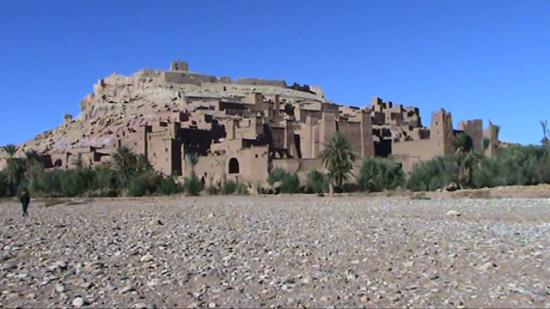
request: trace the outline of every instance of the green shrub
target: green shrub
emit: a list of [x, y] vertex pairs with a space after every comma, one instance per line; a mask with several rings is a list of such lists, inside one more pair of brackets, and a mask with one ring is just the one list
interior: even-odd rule
[[550, 148], [548, 145], [545, 152], [542, 156], [538, 163], [538, 173], [539, 181], [542, 183], [550, 184]]
[[116, 172], [107, 166], [100, 166], [93, 169], [94, 176], [95, 175], [93, 183], [90, 189], [89, 195], [96, 197], [113, 197], [118, 195], [120, 189], [118, 185]]
[[503, 148], [496, 159], [484, 158], [475, 166], [473, 177], [474, 186], [478, 188], [483, 187], [492, 187], [502, 185], [532, 185], [542, 183], [550, 183], [550, 148], [542, 146], [523, 146], [516, 145]]
[[428, 161], [421, 162], [415, 165], [409, 175], [406, 187], [413, 191], [432, 191], [444, 187], [453, 182], [457, 183], [458, 173], [457, 157], [453, 155], [452, 156], [438, 157]]
[[402, 185], [405, 179], [405, 176], [400, 164], [390, 159], [376, 158], [366, 158], [364, 161], [359, 173], [358, 182], [359, 188], [364, 191], [375, 192], [379, 192], [385, 190], [393, 190]]
[[227, 180], [223, 185], [221, 191], [222, 194], [225, 195], [229, 195], [235, 193], [237, 189], [238, 185], [235, 181], [229, 180]]
[[299, 179], [296, 173], [290, 173], [280, 168], [276, 168], [269, 174], [268, 178], [268, 182], [271, 186], [277, 182], [280, 182], [280, 193], [300, 193], [300, 184]]
[[207, 194], [210, 195], [218, 195], [220, 193], [220, 189], [217, 186], [213, 185], [206, 188], [206, 190]]
[[280, 168], [276, 168], [269, 174], [268, 178], [268, 182], [271, 186], [272, 185], [276, 182], [282, 181], [283, 178], [288, 174], [284, 169]]
[[200, 193], [203, 189], [203, 184], [197, 176], [193, 173], [192, 173], [191, 177], [185, 179], [184, 184], [183, 186], [185, 191], [188, 195], [195, 196], [200, 194]]
[[[526, 146], [515, 145], [502, 148], [497, 158], [478, 158], [473, 165], [472, 178], [472, 185], [476, 188], [501, 186], [502, 185], [533, 185], [541, 183], [550, 183], [550, 148], [542, 146]], [[443, 158], [438, 158], [418, 164], [409, 175], [408, 186], [411, 190], [434, 190], [438, 188], [443, 187], [451, 182], [457, 182], [456, 178], [458, 174], [456, 165], [457, 161], [455, 156], [450, 156]]]
[[145, 172], [140, 174], [129, 179], [128, 191], [128, 195], [136, 197], [139, 197], [147, 195], [151, 195], [157, 191], [157, 187], [160, 182], [162, 177], [152, 172]]
[[248, 195], [248, 189], [247, 185], [243, 183], [239, 183], [235, 191], [235, 194], [240, 195]]
[[543, 157], [545, 150], [543, 147], [533, 146], [512, 146], [502, 149], [498, 157], [500, 178], [502, 179], [502, 185], [531, 185], [540, 183], [538, 168], [539, 170], [539, 160]]
[[500, 170], [500, 165], [498, 161], [494, 159], [490, 158], [484, 158], [474, 167], [473, 174], [473, 185], [475, 188], [492, 187], [498, 186], [502, 184], [502, 180], [499, 174]]
[[7, 181], [6, 176], [3, 172], [0, 172], [0, 198], [2, 197], [6, 197], [8, 194], [8, 185]]
[[39, 176], [39, 188], [33, 189], [37, 192], [33, 193], [38, 195], [40, 191], [47, 197], [62, 197], [61, 182], [61, 176], [62, 170], [53, 170], [55, 171], [46, 172], [40, 175]]
[[300, 182], [298, 177], [296, 173], [288, 173], [282, 178], [281, 182], [281, 186], [280, 187], [281, 193], [300, 193]]
[[42, 180], [45, 176], [46, 172], [42, 166], [38, 164], [28, 164], [26, 175], [29, 192], [32, 196], [40, 196], [45, 195], [44, 191], [42, 187]]
[[309, 193], [323, 193], [328, 191], [328, 181], [326, 176], [322, 173], [317, 171], [318, 170], [314, 170], [310, 172], [309, 172], [307, 176], [306, 191]]
[[67, 170], [61, 178], [61, 182], [62, 192], [63, 196], [71, 197], [82, 196], [86, 194], [92, 186], [95, 176], [93, 170], [89, 169], [75, 169], [73, 170]]
[[106, 166], [101, 166], [94, 169], [95, 175], [94, 189], [98, 189], [111, 188], [115, 190], [117, 189], [117, 176], [115, 172], [113, 170]]
[[137, 176], [129, 180], [128, 188], [127, 188], [129, 197], [130, 196], [136, 197], [140, 197], [146, 195], [148, 190], [148, 179], [145, 177], [141, 176]]
[[35, 174], [36, 179], [31, 180], [31, 190], [34, 195], [43, 195], [49, 197], [71, 197], [82, 196], [89, 192], [94, 180], [95, 176], [92, 170], [88, 169], [73, 169], [69, 170], [56, 170], [48, 172], [43, 172]]
[[156, 189], [156, 193], [162, 195], [168, 195], [175, 194], [181, 192], [181, 189], [173, 177], [161, 177], [159, 181]]

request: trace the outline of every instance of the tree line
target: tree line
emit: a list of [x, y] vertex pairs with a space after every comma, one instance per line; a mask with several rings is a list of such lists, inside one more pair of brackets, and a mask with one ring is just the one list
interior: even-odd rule
[[[349, 141], [341, 134], [336, 132], [327, 144], [321, 154], [322, 163], [328, 172], [312, 171], [308, 174], [305, 183], [301, 184], [298, 174], [275, 168], [268, 177], [269, 189], [258, 185], [254, 190], [259, 193], [324, 193], [361, 191], [366, 192], [377, 192], [388, 190], [431, 191], [441, 189], [479, 188], [512, 185], [532, 185], [550, 182], [550, 145], [545, 134], [541, 146], [526, 146], [514, 145], [502, 148], [496, 158], [490, 158], [474, 152], [471, 138], [463, 132], [457, 136], [454, 154], [418, 163], [408, 174], [404, 173], [401, 164], [389, 158], [366, 158], [358, 171], [354, 174], [354, 164], [356, 156]], [[7, 155], [7, 164], [5, 169], [0, 172], [0, 197], [14, 196], [25, 187], [33, 196], [54, 197], [74, 197], [79, 196], [100, 197], [166, 195], [184, 192], [189, 195], [210, 194], [248, 194], [251, 188], [244, 184], [229, 180], [205, 188], [204, 181], [195, 176], [194, 167], [198, 161], [198, 157], [192, 153], [186, 155], [192, 173], [180, 185], [174, 177], [161, 175], [154, 170], [145, 156], [132, 153], [127, 147], [121, 147], [114, 153], [110, 162], [93, 168], [82, 166], [81, 162], [75, 162], [76, 168], [67, 170], [46, 170], [43, 158], [36, 152], [27, 152], [24, 157], [15, 157], [17, 148], [13, 145], [2, 147]]]

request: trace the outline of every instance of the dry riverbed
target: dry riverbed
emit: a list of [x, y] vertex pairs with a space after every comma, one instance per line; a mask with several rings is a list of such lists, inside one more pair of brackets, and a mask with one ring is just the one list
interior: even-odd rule
[[31, 204], [30, 217], [21, 219], [19, 206], [11, 202], [0, 203], [0, 307], [144, 307], [290, 307], [361, 307], [447, 307], [470, 306], [507, 307], [550, 307], [550, 198], [457, 199], [451, 198], [413, 199], [404, 196], [367, 198], [356, 196], [331, 198], [300, 195], [278, 197], [216, 197], [100, 200], [44, 207], [42, 202]]

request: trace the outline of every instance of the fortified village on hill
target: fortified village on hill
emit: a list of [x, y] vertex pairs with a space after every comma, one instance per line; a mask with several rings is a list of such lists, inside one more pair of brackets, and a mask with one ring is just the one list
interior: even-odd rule
[[[143, 70], [131, 76], [114, 74], [94, 84], [94, 92], [81, 101], [81, 113], [77, 120], [66, 114], [64, 124], [54, 130], [45, 132], [18, 148], [20, 155], [32, 149], [45, 157], [48, 168], [69, 169], [78, 166], [94, 167], [109, 162], [117, 147], [126, 146], [135, 153], [146, 157], [155, 170], [165, 175], [184, 177], [193, 169], [197, 176], [207, 185], [233, 180], [251, 185], [265, 183], [270, 172], [276, 168], [296, 173], [303, 179], [312, 170], [325, 170], [319, 156], [335, 131], [343, 134], [351, 144], [357, 155], [356, 167], [367, 157], [391, 157], [402, 164], [404, 171], [410, 171], [417, 162], [455, 153], [455, 137], [461, 133], [469, 134], [473, 143], [473, 151], [491, 157], [497, 156], [498, 148], [498, 127], [490, 123], [485, 130], [481, 119], [460, 122], [458, 130], [453, 129], [451, 114], [443, 109], [433, 112], [430, 127], [423, 127], [418, 107], [408, 107], [374, 98], [371, 105], [365, 108], [339, 105], [329, 101], [320, 87], [287, 83], [279, 80], [235, 79], [200, 74], [189, 71], [189, 65], [183, 61], [174, 61], [169, 71]], [[198, 156], [198, 163], [192, 168], [186, 158], [192, 153]]]

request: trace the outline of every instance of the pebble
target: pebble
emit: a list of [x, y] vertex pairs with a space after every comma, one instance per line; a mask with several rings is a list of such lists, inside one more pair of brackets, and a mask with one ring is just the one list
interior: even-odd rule
[[62, 271], [67, 269], [68, 267], [67, 263], [64, 261], [57, 261], [51, 265], [49, 269], [52, 271], [60, 270]]
[[130, 292], [135, 291], [135, 288], [131, 286], [126, 286], [124, 287], [120, 290], [121, 295], [122, 294], [124, 294]]
[[480, 270], [484, 272], [486, 272], [492, 269], [497, 267], [497, 265], [495, 263], [491, 262], [487, 262], [485, 263], [479, 267]]
[[451, 210], [446, 213], [447, 218], [448, 217], [453, 218], [460, 217], [461, 215], [461, 213], [455, 210]]
[[81, 297], [77, 297], [73, 300], [72, 305], [77, 308], [82, 308], [80, 307], [84, 306], [85, 302], [83, 298]]
[[147, 254], [141, 257], [140, 261], [143, 262], [149, 262], [153, 260], [154, 260], [154, 259], [153, 255], [152, 255], [148, 253]]
[[62, 284], [59, 283], [55, 285], [55, 291], [59, 293], [62, 293], [66, 291], [66, 287]]

